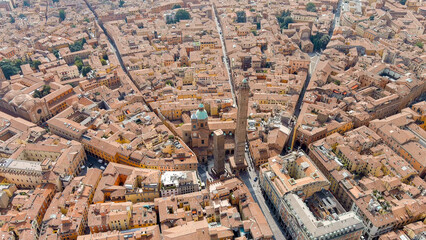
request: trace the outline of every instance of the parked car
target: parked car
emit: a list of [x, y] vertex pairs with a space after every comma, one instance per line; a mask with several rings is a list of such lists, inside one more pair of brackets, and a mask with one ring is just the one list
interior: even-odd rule
[[98, 163], [101, 163], [102, 165], [103, 161], [102, 159], [98, 159]]
[[258, 179], [258, 177], [255, 177], [254, 179], [255, 183]]
[[89, 167], [93, 167], [93, 163], [89, 163], [88, 166]]
[[101, 170], [105, 170], [105, 167], [103, 166], [100, 167]]

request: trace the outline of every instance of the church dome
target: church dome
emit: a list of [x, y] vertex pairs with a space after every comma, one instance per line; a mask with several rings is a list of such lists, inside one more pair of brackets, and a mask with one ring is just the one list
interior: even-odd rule
[[200, 120], [204, 120], [208, 118], [208, 115], [205, 109], [204, 110], [204, 106], [201, 102], [199, 105], [199, 109], [197, 110], [195, 114], [197, 119]]
[[16, 106], [20, 106], [23, 103], [27, 101], [32, 99], [29, 95], [25, 94], [21, 94], [17, 96], [12, 100], [11, 104]]
[[21, 91], [13, 90], [9, 91], [8, 94], [7, 92], [3, 98], [6, 102], [10, 102], [13, 98], [19, 94], [21, 94]]

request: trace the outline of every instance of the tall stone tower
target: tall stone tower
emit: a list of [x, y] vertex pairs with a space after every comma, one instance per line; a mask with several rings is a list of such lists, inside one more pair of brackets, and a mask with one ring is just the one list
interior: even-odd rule
[[231, 160], [231, 168], [238, 171], [246, 168], [247, 164], [245, 161], [245, 147], [247, 131], [247, 120], [248, 110], [249, 94], [250, 88], [247, 79], [243, 79], [242, 83], [239, 88], [238, 99], [238, 105], [237, 120], [235, 136], [235, 144], [234, 157], [232, 162]]
[[214, 147], [213, 151], [214, 159], [214, 173], [218, 176], [219, 176], [224, 173], [225, 167], [225, 153], [224, 144], [225, 140], [223, 131], [220, 129], [213, 131], [213, 141]]

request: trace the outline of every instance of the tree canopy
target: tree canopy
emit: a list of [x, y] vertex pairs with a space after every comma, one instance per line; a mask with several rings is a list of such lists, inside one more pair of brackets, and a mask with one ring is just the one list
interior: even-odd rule
[[316, 12], [316, 7], [314, 3], [310, 2], [306, 4], [306, 10], [310, 12]]
[[122, 8], [124, 6], [125, 2], [124, 0], [120, 0], [119, 3], [119, 7]]
[[81, 58], [80, 57], [76, 57], [75, 60], [74, 64], [75, 64], [80, 72], [81, 72], [81, 71], [83, 67], [83, 62]]
[[13, 61], [13, 62], [8, 59], [6, 59], [1, 61], [0, 62], [0, 68], [2, 69], [4, 76], [5, 74], [6, 79], [10, 79], [10, 75], [11, 76], [18, 74], [20, 72], [20, 68], [21, 62]]
[[71, 52], [74, 52], [82, 50], [84, 45], [86, 42], [85, 38], [84, 38], [80, 40], [79, 40], [74, 43], [69, 45], [69, 48]]
[[64, 10], [62, 8], [59, 12], [59, 15], [60, 21], [64, 21], [66, 17], [66, 14]]
[[51, 87], [48, 85], [44, 85], [41, 91], [40, 92], [37, 88], [34, 92], [33, 95], [34, 98], [42, 98], [50, 93]]
[[90, 66], [83, 66], [81, 72], [83, 75], [84, 76], [86, 77], [87, 75], [92, 69]]
[[52, 53], [54, 54], [56, 58], [59, 58], [59, 51], [57, 49], [53, 49]]
[[326, 34], [318, 33], [315, 35], [311, 36], [311, 42], [312, 42], [314, 46], [314, 50], [317, 51], [325, 49], [327, 45], [330, 40], [330, 36]]
[[30, 65], [31, 67], [36, 69], [39, 70], [39, 66], [41, 65], [41, 62], [38, 60], [34, 61], [30, 61]]
[[294, 21], [291, 17], [291, 12], [288, 10], [286, 10], [282, 12], [281, 15], [277, 16], [277, 19], [281, 29], [287, 29], [289, 24], [294, 22]]
[[246, 15], [245, 11], [238, 11], [237, 13], [236, 11], [237, 16], [236, 21], [238, 23], [245, 23], [246, 21]]
[[15, 23], [15, 18], [12, 16], [10, 16], [10, 23]]
[[183, 9], [180, 9], [176, 12], [175, 17], [175, 21], [178, 22], [181, 20], [188, 20], [192, 17], [190, 17], [190, 13], [187, 11]]
[[172, 9], [177, 9], [182, 7], [178, 4], [174, 4], [176, 5], [173, 5]]
[[286, 29], [288, 28], [288, 24], [293, 23], [294, 21], [291, 17], [291, 12], [289, 10], [285, 10], [280, 14], [282, 15], [277, 16], [277, 19], [281, 29]]

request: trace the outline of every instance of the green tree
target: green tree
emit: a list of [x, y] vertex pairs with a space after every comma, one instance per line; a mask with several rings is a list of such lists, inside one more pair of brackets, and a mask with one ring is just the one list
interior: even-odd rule
[[399, 0], [400, 4], [405, 5], [407, 0], [400, 0], [400, 2]]
[[326, 34], [318, 33], [316, 35], [312, 35], [311, 38], [311, 42], [312, 42], [314, 46], [314, 50], [317, 51], [321, 50], [326, 48], [327, 45], [330, 40], [330, 36]]
[[82, 50], [84, 45], [87, 42], [84, 37], [83, 39], [79, 40], [74, 43], [69, 45], [69, 48], [71, 52], [74, 52]]
[[314, 3], [310, 2], [306, 4], [306, 10], [310, 12], [316, 12], [316, 7]]
[[119, 7], [122, 8], [124, 6], [125, 2], [124, 0], [120, 0], [119, 3]]
[[25, 14], [22, 14], [22, 13], [17, 16], [22, 19], [26, 18]]
[[280, 28], [283, 29], [288, 29], [288, 25], [291, 23], [294, 23], [294, 21], [291, 17], [287, 16], [289, 17], [284, 17], [283, 21], [284, 22], [280, 23]]
[[62, 8], [59, 12], [59, 17], [61, 21], [64, 21], [66, 17], [66, 14], [64, 10]]
[[180, 9], [176, 12], [175, 17], [175, 21], [178, 22], [181, 20], [189, 20], [191, 17], [188, 11], [187, 11], [183, 9]]
[[0, 68], [2, 69], [4, 76], [5, 74], [6, 79], [10, 79], [10, 75], [11, 76], [18, 74], [20, 72], [20, 68], [16, 66], [13, 62], [7, 59], [0, 61]]
[[369, 20], [373, 21], [375, 18], [374, 14], [373, 16], [372, 14], [369, 18]]
[[106, 60], [102, 58], [101, 60], [100, 60], [102, 65], [107, 65], [107, 61]]
[[237, 13], [236, 11], [237, 16], [236, 21], [238, 23], [245, 23], [246, 21], [246, 15], [245, 11], [238, 11]]
[[89, 18], [85, 17], [84, 22], [85, 20], [88, 24], [90, 22]]
[[33, 94], [33, 97], [36, 98], [42, 98], [42, 95], [40, 91], [36, 89]]
[[277, 16], [277, 19], [281, 29], [287, 29], [289, 24], [294, 22], [292, 18], [291, 17], [291, 12], [288, 10], [283, 10], [285, 11], [281, 12], [281, 15]]
[[49, 94], [51, 89], [52, 88], [48, 85], [44, 85], [42, 91], [43, 96], [45, 96]]
[[256, 9], [252, 8], [248, 11], [253, 12], [255, 12], [255, 10]]
[[108, 60], [109, 60], [108, 57], [109, 56], [105, 53], [102, 57], [103, 59]]
[[415, 45], [420, 48], [423, 49], [424, 45], [423, 42], [419, 41], [418, 42], [417, 41]]
[[256, 25], [257, 30], [260, 30], [261, 28], [261, 23], [259, 22], [257, 22]]
[[82, 59], [80, 57], [76, 57], [75, 60], [74, 64], [75, 64], [80, 72], [81, 72], [82, 69], [84, 64], [83, 63]]
[[31, 61], [30, 64], [31, 67], [36, 69], [39, 70], [39, 66], [41, 65], [41, 62], [38, 60], [34, 61]]
[[178, 4], [174, 4], [176, 5], [173, 5], [172, 9], [177, 9], [182, 7]]
[[60, 1], [58, 0], [53, 0], [53, 3], [58, 3]]
[[24, 0], [23, 2], [23, 6], [27, 7], [31, 7], [30, 6], [29, 0]]
[[10, 16], [10, 23], [15, 23], [15, 18], [12, 16]]
[[87, 75], [87, 74], [93, 69], [89, 66], [84, 66], [81, 71], [81, 72], [85, 78]]
[[166, 83], [166, 85], [173, 86], [173, 82], [171, 80], [167, 80]]
[[52, 53], [54, 54], [56, 58], [59, 58], [59, 51], [57, 49], [53, 49]]
[[43, 97], [48, 95], [50, 93], [51, 87], [48, 85], [44, 85], [41, 91], [37, 89], [34, 91], [33, 96], [35, 98], [43, 98]]

